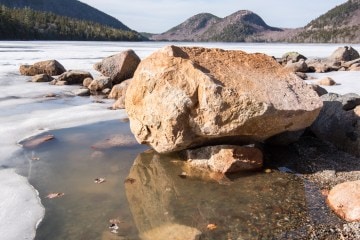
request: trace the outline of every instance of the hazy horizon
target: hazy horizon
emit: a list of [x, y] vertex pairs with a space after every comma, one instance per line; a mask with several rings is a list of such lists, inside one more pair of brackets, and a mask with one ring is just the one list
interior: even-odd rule
[[346, 0], [339, 0], [315, 1], [307, 0], [301, 1], [278, 0], [266, 2], [258, 0], [247, 1], [245, 0], [226, 0], [222, 1], [208, 0], [162, 0], [158, 1], [148, 0], [125, 0], [121, 1], [111, 0], [79, 0], [106, 13], [116, 18], [132, 29], [139, 32], [162, 33], [179, 24], [194, 15], [201, 13], [207, 12], [223, 18], [239, 10], [249, 10], [259, 15], [270, 26], [285, 28], [292, 28], [303, 27], [312, 20], [325, 13], [336, 6], [346, 2]]

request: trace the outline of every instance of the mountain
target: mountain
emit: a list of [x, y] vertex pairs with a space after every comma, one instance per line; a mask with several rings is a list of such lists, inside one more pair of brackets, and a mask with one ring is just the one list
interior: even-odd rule
[[136, 41], [147, 40], [145, 38], [135, 31], [130, 31], [113, 28], [96, 23], [53, 14], [54, 13], [33, 10], [29, 8], [8, 8], [3, 5], [0, 5], [0, 40], [100, 40], [104, 41], [108, 40], [117, 41]]
[[294, 37], [289, 39], [289, 41], [294, 42], [301, 42], [324, 43], [360, 43], [360, 0], [350, 0], [345, 3], [337, 6], [309, 23], [296, 35]]
[[186, 20], [186, 21], [162, 34], [152, 36], [151, 39], [154, 40], [188, 41], [212, 41], [233, 42], [256, 41], [264, 41], [261, 35], [266, 32], [280, 32], [284, 30], [268, 26], [260, 16], [248, 10], [241, 10], [224, 18], [220, 18], [208, 13], [204, 13], [196, 15]]
[[109, 26], [115, 28], [128, 31], [132, 30], [115, 18], [100, 11], [86, 4], [76, 0], [0, 0], [0, 4], [4, 5], [11, 8], [23, 8], [27, 7], [33, 9], [33, 10], [51, 12], [58, 15], [65, 16], [82, 20], [90, 21], [98, 23]]

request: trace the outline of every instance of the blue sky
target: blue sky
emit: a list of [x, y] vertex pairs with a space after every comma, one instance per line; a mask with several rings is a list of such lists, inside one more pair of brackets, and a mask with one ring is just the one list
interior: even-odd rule
[[79, 0], [85, 3], [107, 13], [108, 14], [115, 17], [134, 30], [142, 32], [161, 33], [179, 24], [188, 18], [196, 14], [204, 12], [211, 13], [219, 17], [224, 17], [239, 10], [250, 10], [261, 16], [268, 25], [279, 27], [285, 27], [292, 28], [304, 26], [310, 21], [334, 7], [347, 1], [345, 0], [283, 0], [209, 0]]

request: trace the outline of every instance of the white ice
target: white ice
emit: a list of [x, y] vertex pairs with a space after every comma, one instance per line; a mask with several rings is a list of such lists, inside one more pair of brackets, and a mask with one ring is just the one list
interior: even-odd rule
[[[54, 99], [45, 98], [45, 94], [52, 93], [65, 95], [79, 86], [51, 86], [46, 83], [28, 83], [30, 77], [20, 76], [18, 70], [20, 64], [31, 64], [35, 62], [50, 59], [57, 59], [67, 69], [78, 69], [90, 71], [95, 77], [98, 73], [92, 69], [92, 65], [104, 57], [115, 54], [127, 49], [133, 49], [142, 58], [146, 57], [153, 51], [171, 43], [165, 42], [161, 43], [147, 42], [142, 43], [116, 42], [0, 42], [0, 170], [0, 238], [4, 240], [33, 239], [36, 226], [44, 214], [44, 210], [38, 198], [35, 190], [27, 183], [26, 178], [19, 176], [11, 169], [5, 169], [1, 166], [15, 167], [21, 155], [16, 154], [21, 148], [15, 143], [24, 138], [36, 134], [48, 129], [55, 129], [71, 127], [103, 121], [122, 118], [126, 116], [125, 111], [112, 111], [107, 109], [113, 102], [108, 99], [105, 104], [94, 103], [92, 97], [66, 97]], [[291, 44], [272, 44], [214, 43], [172, 43], [176, 45], [214, 47], [226, 49], [243, 50], [249, 52], [260, 52], [280, 58], [286, 51], [297, 51], [308, 57], [328, 57], [339, 45], [315, 44], [311, 45]], [[348, 91], [360, 93], [359, 72], [339, 72], [328, 74], [341, 84], [331, 89], [343, 93]], [[354, 45], [356, 49], [360, 50], [360, 45]]]

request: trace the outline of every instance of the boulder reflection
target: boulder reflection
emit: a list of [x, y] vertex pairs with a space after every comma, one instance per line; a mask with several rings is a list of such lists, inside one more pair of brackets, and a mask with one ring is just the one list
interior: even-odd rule
[[230, 180], [224, 176], [193, 170], [187, 167], [186, 163], [179, 160], [179, 156], [175, 154], [167, 155], [161, 155], [151, 151], [138, 154], [125, 184], [126, 194], [134, 220], [139, 231], [141, 239], [201, 239], [217, 239], [262, 239], [295, 237], [303, 232], [306, 219], [305, 193], [302, 180], [293, 175], [278, 172], [268, 173], [257, 172], [239, 175], [232, 175]]

